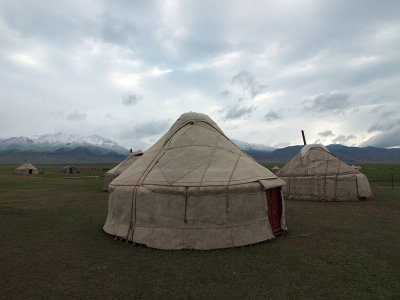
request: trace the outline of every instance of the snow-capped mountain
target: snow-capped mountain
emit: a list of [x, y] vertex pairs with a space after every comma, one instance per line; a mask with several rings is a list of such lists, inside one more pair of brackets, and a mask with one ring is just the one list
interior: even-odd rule
[[109, 139], [97, 135], [87, 136], [83, 136], [72, 134], [59, 133], [52, 134], [35, 135], [24, 137], [15, 137], [0, 139], [0, 151], [10, 150], [19, 151], [49, 152], [64, 149], [74, 149], [80, 147], [84, 147], [93, 150], [97, 150], [94, 152], [113, 152], [126, 155], [129, 151], [127, 149], [119, 145], [115, 142]]
[[275, 150], [275, 148], [271, 147], [261, 144], [253, 144], [244, 142], [239, 140], [233, 139], [232, 140], [241, 150], [246, 151], [252, 150], [259, 151], [267, 151], [269, 152]]

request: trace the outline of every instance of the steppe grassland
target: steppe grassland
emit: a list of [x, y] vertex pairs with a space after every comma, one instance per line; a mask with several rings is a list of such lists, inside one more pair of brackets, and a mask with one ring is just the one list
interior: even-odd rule
[[[135, 246], [112, 240], [101, 230], [107, 215], [108, 194], [102, 191], [104, 172], [112, 165], [79, 165], [82, 174], [64, 175], [58, 172], [62, 166], [48, 165], [38, 167], [44, 174], [29, 176], [13, 175], [14, 166], [0, 166], [0, 190], [1, 262], [0, 285], [2, 298], [73, 297], [208, 298], [379, 298], [397, 298], [400, 292], [400, 176], [400, 165], [362, 165], [362, 171], [370, 178], [375, 198], [366, 201], [343, 203], [302, 202], [286, 201], [288, 236], [278, 238], [270, 242], [238, 248], [208, 251], [165, 251]], [[390, 177], [393, 172], [395, 186], [392, 191]]]

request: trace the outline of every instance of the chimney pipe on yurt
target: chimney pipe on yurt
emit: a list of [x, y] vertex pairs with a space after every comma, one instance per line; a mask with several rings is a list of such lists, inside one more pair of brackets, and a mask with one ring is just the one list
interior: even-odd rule
[[306, 145], [306, 141], [304, 132], [305, 131], [301, 130], [303, 141], [304, 145]]

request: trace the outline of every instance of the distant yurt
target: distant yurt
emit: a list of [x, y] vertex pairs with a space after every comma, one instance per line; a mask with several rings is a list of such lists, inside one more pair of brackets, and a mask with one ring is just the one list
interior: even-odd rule
[[75, 167], [71, 166], [65, 166], [65, 167], [61, 169], [61, 173], [68, 174], [75, 174], [80, 173], [80, 170]]
[[316, 144], [305, 145], [297, 155], [277, 172], [277, 176], [286, 181], [287, 185], [283, 188], [283, 192], [286, 199], [316, 201], [352, 201], [372, 197], [372, 192], [368, 180], [365, 175], [343, 162], [322, 145]]
[[108, 188], [111, 181], [118, 176], [137, 160], [139, 158], [143, 155], [143, 152], [140, 150], [130, 153], [130, 154], [126, 159], [110, 170], [104, 174], [104, 190], [106, 191], [110, 190]]
[[275, 166], [272, 168], [273, 172], [276, 172], [281, 169], [277, 166]]
[[351, 167], [354, 169], [358, 170], [358, 171], [362, 169], [362, 167], [360, 166], [352, 165]]
[[241, 150], [227, 137], [213, 120], [205, 114], [190, 112], [182, 115], [163, 136], [132, 165], [109, 184], [110, 189], [108, 217], [103, 228], [105, 232], [118, 237], [154, 248], [163, 249], [199, 249], [203, 250], [233, 247], [256, 243], [272, 239], [286, 230], [284, 200], [280, 190], [284, 182]]
[[32, 164], [28, 162], [24, 162], [23, 164], [15, 169], [14, 173], [18, 175], [25, 175], [34, 174], [38, 174], [38, 169], [32, 165]]

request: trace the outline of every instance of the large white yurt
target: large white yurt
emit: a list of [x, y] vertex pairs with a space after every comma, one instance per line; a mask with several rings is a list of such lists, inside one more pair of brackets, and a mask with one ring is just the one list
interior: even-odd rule
[[143, 152], [140, 150], [133, 152], [124, 160], [116, 166], [104, 174], [104, 190], [107, 191], [109, 190], [109, 185], [112, 180], [117, 177], [124, 171], [139, 158], [143, 155]]
[[297, 155], [277, 172], [277, 176], [286, 181], [287, 185], [283, 188], [283, 192], [286, 199], [316, 201], [352, 201], [372, 197], [372, 192], [368, 180], [365, 175], [343, 162], [322, 145], [316, 144], [305, 145]]
[[18, 175], [25, 175], [34, 174], [38, 174], [38, 169], [32, 165], [32, 164], [28, 162], [24, 162], [23, 164], [15, 169], [14, 173]]
[[144, 155], [109, 184], [110, 192], [108, 214], [103, 230], [112, 235], [154, 248], [165, 249], [212, 249], [233, 247], [256, 243], [272, 239], [286, 230], [284, 201], [281, 191], [284, 181], [278, 178], [267, 169], [259, 164], [237, 147], [206, 114], [190, 112], [182, 115], [172, 126]]

